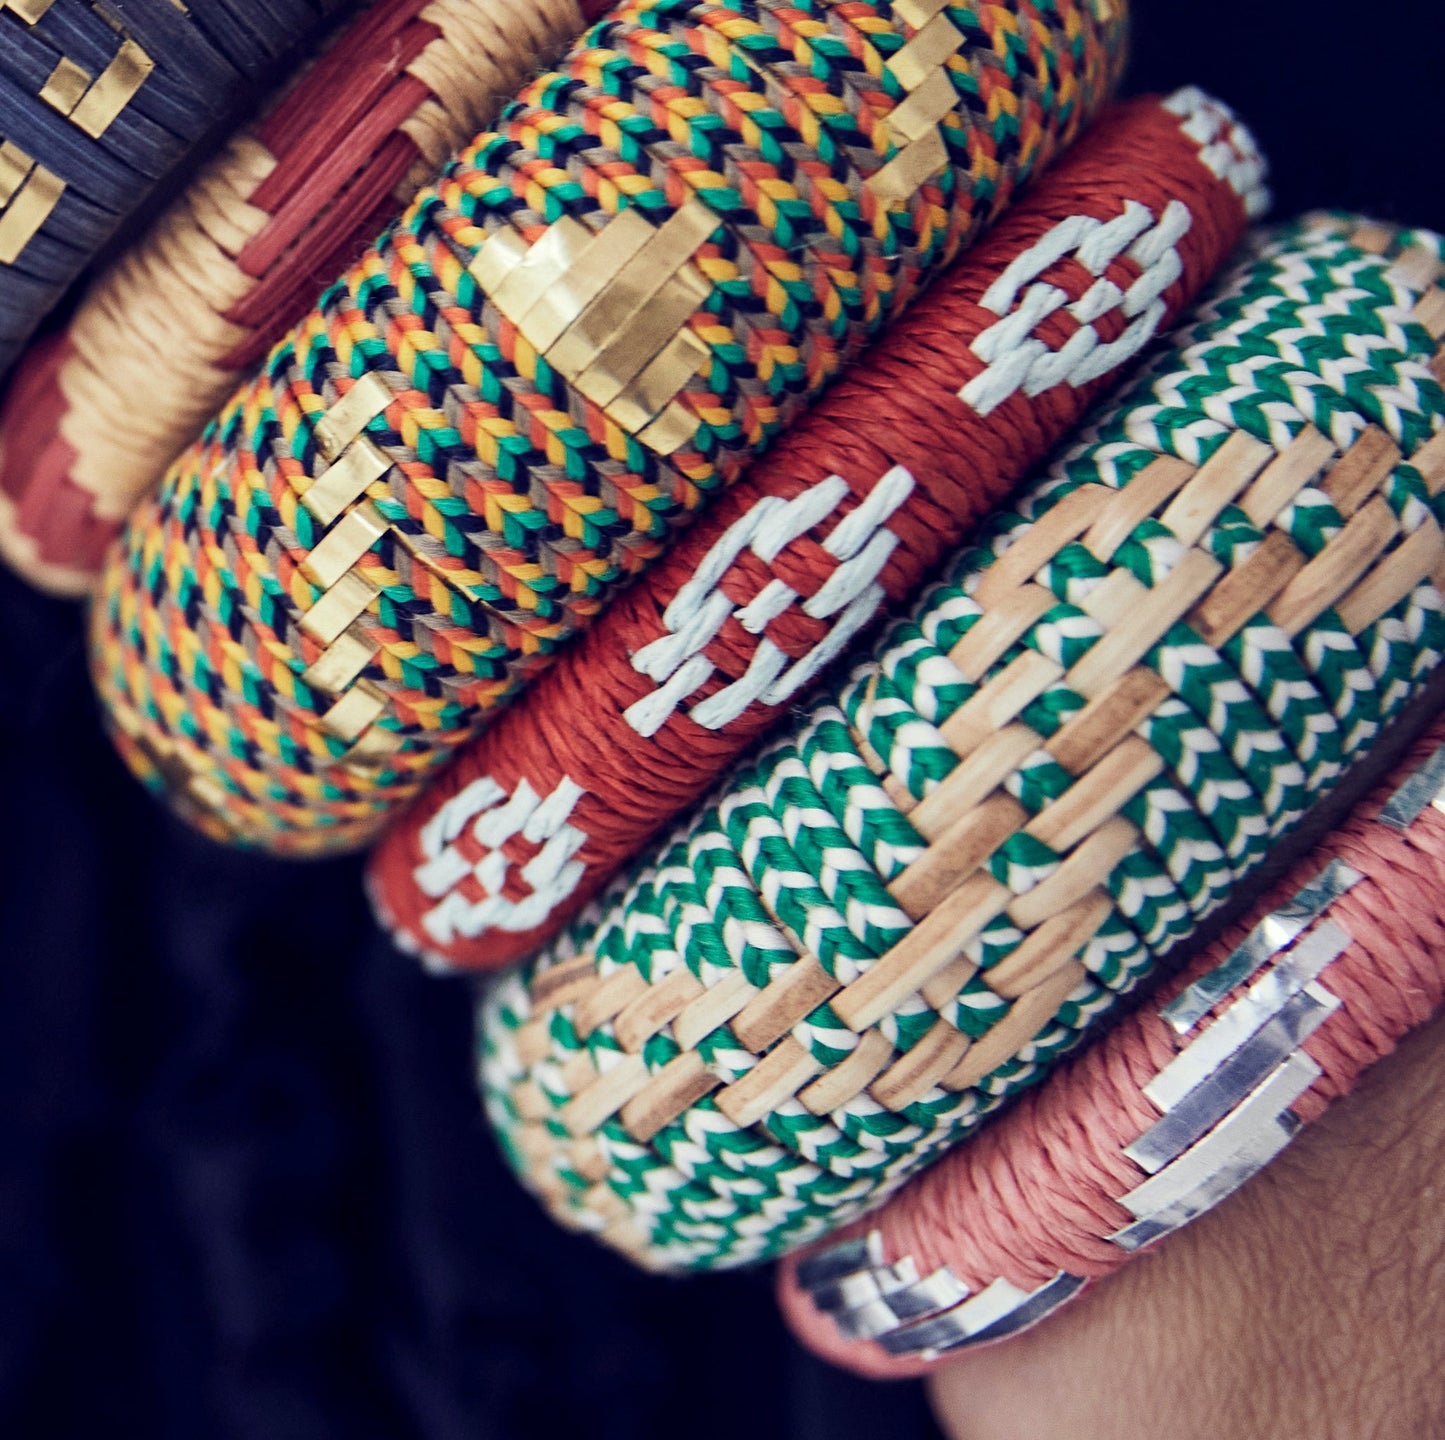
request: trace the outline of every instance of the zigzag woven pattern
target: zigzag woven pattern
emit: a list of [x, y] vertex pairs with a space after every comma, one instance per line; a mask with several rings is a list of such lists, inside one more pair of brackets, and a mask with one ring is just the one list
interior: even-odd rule
[[1445, 330], [1441, 240], [1319, 219], [1262, 237], [1184, 331], [1086, 437], [985, 534], [882, 647], [587, 913], [534, 964], [495, 983], [480, 1018], [487, 1109], [521, 1175], [565, 1224], [593, 1230], [643, 1263], [672, 1269], [738, 1264], [787, 1251], [870, 1208], [1026, 1085], [1033, 1084], [1253, 870], [1425, 684], [1445, 651], [1445, 393], [1437, 344]]
[[176, 5], [170, 0], [128, 0], [118, 7], [90, 0], [5, 0], [0, 5], [0, 377], [7, 371], [34, 329], [116, 231], [221, 123], [277, 75], [296, 47], [318, 32], [344, 0], [284, 0], [240, 12], [222, 0]]
[[574, 0], [378, 0], [299, 75], [263, 118], [237, 135], [137, 244], [93, 286], [63, 332], [32, 348], [0, 411], [0, 552], [35, 584], [56, 593], [85, 594], [130, 511], [267, 352], [313, 305], [325, 280], [342, 271], [460, 145], [493, 119], [504, 98], [582, 32], [585, 19]]
[[440, 964], [495, 966], [536, 949], [665, 823], [697, 800], [887, 604], [908, 601], [927, 572], [1076, 424], [1090, 398], [1174, 321], [1243, 235], [1247, 212], [1262, 207], [1262, 160], [1227, 109], [1194, 90], [1114, 107], [1008, 213], [711, 512], [509, 711], [477, 740], [384, 837], [369, 871], [373, 896], [398, 942]]
[[1016, 186], [1073, 136], [1104, 99], [1119, 68], [1124, 19], [1116, 0], [726, 6], [691, 0], [630, 0], [505, 113], [499, 132], [479, 137], [323, 300], [173, 471], [157, 502], [137, 513], [110, 565], [95, 623], [95, 673], [128, 760], [152, 781], [169, 774], [181, 805], [211, 832], [297, 852], [357, 844], [604, 604], [616, 584], [657, 556], [673, 527], [695, 514], [916, 290], [1004, 207]]

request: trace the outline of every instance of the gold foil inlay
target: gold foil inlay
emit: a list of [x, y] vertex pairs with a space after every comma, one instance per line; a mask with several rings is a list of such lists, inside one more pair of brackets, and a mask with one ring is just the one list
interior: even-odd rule
[[38, 94], [38, 98], [65, 116], [69, 116], [84, 96], [91, 83], [92, 78], [89, 72], [62, 56]]
[[380, 648], [356, 630], [348, 630], [326, 649], [303, 673], [302, 680], [310, 688], [333, 694], [343, 691], [363, 672]]
[[366, 554], [387, 531], [389, 525], [369, 501], [364, 501], [347, 513], [319, 542], [301, 564], [302, 572], [314, 583], [328, 590]]
[[155, 68], [155, 61], [134, 41], [127, 40], [72, 114], [71, 120], [91, 138], [99, 138], [126, 107]]
[[300, 618], [300, 626], [323, 645], [330, 646], [364, 613], [381, 591], [357, 571], [349, 571], [322, 595], [320, 599]]
[[373, 484], [392, 468], [391, 459], [372, 441], [363, 434], [354, 441], [336, 461], [318, 477], [301, 497], [302, 502], [321, 525], [329, 526]]
[[38, 164], [31, 171], [0, 216], [0, 264], [13, 264], [50, 216], [65, 190], [65, 182]]
[[367, 681], [360, 681], [339, 698], [320, 719], [322, 727], [345, 742], [355, 742], [384, 712], [388, 703], [385, 694]]
[[346, 394], [313, 421], [313, 431], [318, 449], [325, 459], [332, 462], [354, 441], [371, 422], [384, 412], [393, 399], [392, 391], [383, 377], [375, 372], [369, 371], [352, 385]]

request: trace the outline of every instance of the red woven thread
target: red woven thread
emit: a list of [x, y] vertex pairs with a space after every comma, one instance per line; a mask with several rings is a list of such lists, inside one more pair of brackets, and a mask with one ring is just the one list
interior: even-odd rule
[[[459, 967], [500, 966], [540, 944], [654, 833], [694, 801], [787, 707], [755, 703], [723, 730], [705, 729], [680, 709], [648, 740], [627, 722], [624, 712], [656, 687], [633, 668], [632, 655], [668, 632], [663, 612], [721, 537], [767, 495], [791, 500], [832, 474], [845, 478], [852, 493], [825, 522], [790, 544], [769, 564], [745, 550], [720, 586], [740, 606], [781, 578], [801, 599], [763, 632], [790, 657], [803, 657], [825, 638], [836, 619], [809, 619], [799, 608], [838, 568], [822, 541], [894, 465], [906, 466], [917, 484], [887, 525], [899, 542], [879, 579], [890, 603], [907, 599], [930, 569], [1066, 435], [1111, 375], [1078, 388], [1063, 382], [1034, 397], [1018, 391], [985, 417], [961, 403], [957, 393], [986, 367], [969, 346], [1000, 317], [978, 301], [1011, 263], [1069, 217], [1115, 218], [1126, 201], [1140, 202], [1158, 216], [1173, 199], [1188, 205], [1193, 225], [1178, 245], [1183, 274], [1166, 292], [1168, 326], [1228, 253], [1247, 221], [1242, 198], [1201, 162], [1198, 145], [1158, 99], [1117, 106], [825, 397], [659, 567], [618, 601], [603, 624], [597, 626], [466, 752], [384, 839], [372, 861], [371, 888], [379, 911], [405, 944]], [[424, 921], [438, 899], [422, 889], [423, 830], [446, 802], [484, 775], [514, 796], [524, 784], [544, 798], [570, 779], [585, 790], [567, 821], [587, 838], [575, 858], [585, 866], [584, 878], [544, 923], [521, 933], [492, 929], [473, 939], [439, 937]], [[714, 678], [688, 698], [691, 707], [745, 673], [761, 640], [732, 617], [705, 651]], [[547, 841], [519, 833], [500, 847], [511, 866], [503, 895], [517, 901], [529, 892], [519, 872]], [[1079, 298], [1098, 278], [1072, 257], [1055, 263], [1042, 277]], [[1061, 308], [1033, 333], [1059, 349], [1079, 325]], [[452, 843], [470, 868], [489, 853], [469, 829]], [[1121, 258], [1105, 274], [1124, 288], [1139, 274], [1135, 261]], [[1117, 311], [1095, 323], [1106, 342], [1121, 333], [1125, 322]], [[452, 892], [471, 905], [486, 898], [470, 874]]]
[[[1104, 1237], [1134, 1220], [1117, 1200], [1147, 1178], [1122, 1152], [1159, 1117], [1142, 1090], [1179, 1051], [1181, 1041], [1160, 1017], [1159, 1007], [1228, 957], [1253, 925], [1286, 902], [1336, 857], [1366, 877], [1332, 905], [1328, 914], [1353, 941], [1325, 970], [1322, 981], [1343, 1003], [1302, 1046], [1324, 1073], [1292, 1108], [1303, 1120], [1314, 1121], [1414, 1029], [1427, 1021], [1445, 999], [1445, 914], [1437, 899], [1445, 890], [1445, 815], [1430, 807], [1404, 832], [1378, 821], [1378, 812], [1403, 781], [1445, 742], [1445, 719], [1440, 719], [1346, 822], [1146, 1007], [1128, 1018], [991, 1126], [916, 1179], [879, 1212], [833, 1235], [827, 1244], [876, 1229], [887, 1263], [911, 1255], [924, 1275], [943, 1265], [974, 1290], [1001, 1277], [1032, 1290], [1062, 1270], [1094, 1280], [1117, 1270], [1131, 1257]], [[927, 1362], [891, 1357], [877, 1343], [846, 1340], [797, 1285], [795, 1256], [779, 1267], [778, 1294], [785, 1317], [803, 1343], [825, 1359], [873, 1378], [923, 1374]], [[1215, 1019], [1238, 996], [1232, 993], [1214, 1009]]]

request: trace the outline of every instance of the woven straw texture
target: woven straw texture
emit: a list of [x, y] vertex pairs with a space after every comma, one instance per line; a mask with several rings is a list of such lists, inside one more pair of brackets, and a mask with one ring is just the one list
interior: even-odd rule
[[216, 0], [177, 5], [168, 0], [127, 0], [119, 6], [84, 0], [6, 0], [0, 7], [0, 377], [7, 371], [38, 324], [115, 233], [216, 129], [284, 71], [294, 50], [343, 7], [343, 0], [276, 0], [268, 5], [239, 7]]
[[487, 1109], [520, 1174], [565, 1224], [593, 1230], [646, 1265], [683, 1269], [737, 1264], [785, 1252], [868, 1209], [1052, 1065], [1249, 873], [1424, 684], [1445, 645], [1440, 455], [1445, 451], [1439, 239], [1320, 219], [1261, 236], [1196, 317], [1115, 406], [955, 563], [948, 577], [846, 682], [830, 691], [536, 962], [496, 983], [480, 1018]]
[[351, 263], [457, 147], [494, 119], [503, 99], [582, 32], [584, 17], [573, 0], [378, 0], [302, 73], [262, 119], [237, 135], [137, 244], [92, 287], [64, 331], [33, 348], [0, 413], [0, 552], [32, 582], [54, 593], [83, 594], [93, 586], [104, 552], [138, 499], [151, 490], [244, 376], [314, 303], [324, 284]]
[[[400, 944], [441, 965], [496, 966], [536, 949], [657, 831], [696, 801], [888, 604], [909, 601], [926, 574], [1068, 434], [1090, 401], [1190, 304], [1242, 236], [1248, 211], [1262, 207], [1262, 160], [1228, 110], [1194, 90], [1114, 107], [926, 295], [617, 606], [469, 748], [384, 837], [369, 871], [378, 910]], [[489, 813], [505, 806], [513, 823], [497, 827]]]
[[[1028, 1306], [1025, 1324], [1042, 1317], [1033, 1299], [1044, 1288], [1079, 1293], [1057, 1279], [1096, 1281], [1219, 1202], [1272, 1161], [1304, 1124], [1313, 1122], [1413, 1030], [1427, 1022], [1445, 998], [1445, 919], [1437, 898], [1445, 881], [1445, 816], [1438, 807], [1445, 770], [1445, 722], [1437, 719], [1372, 793], [1176, 979], [982, 1134], [916, 1179], [878, 1213], [841, 1234], [820, 1252], [784, 1263], [779, 1278], [781, 1307], [801, 1340], [821, 1356], [871, 1376], [918, 1375], [929, 1363], [919, 1352], [955, 1334], [960, 1344], [987, 1343], [1000, 1300]], [[1164, 1165], [1154, 1149], [1165, 1125], [1181, 1145], [1231, 1100], [1212, 1130]], [[867, 1231], [869, 1262], [859, 1266], [845, 1250]], [[1191, 1091], [1180, 1076], [1201, 1077]]]
[[631, 0], [505, 111], [499, 132], [480, 136], [328, 294], [174, 468], [157, 501], [138, 511], [110, 562], [95, 616], [95, 675], [126, 759], [211, 833], [299, 853], [356, 845], [604, 604], [620, 580], [642, 569], [920, 286], [1005, 206], [1016, 187], [1074, 135], [1105, 98], [1121, 63], [1124, 15], [1116, 0], [1019, 0], [1010, 4], [761, 6], [745, 15], [718, 4]]

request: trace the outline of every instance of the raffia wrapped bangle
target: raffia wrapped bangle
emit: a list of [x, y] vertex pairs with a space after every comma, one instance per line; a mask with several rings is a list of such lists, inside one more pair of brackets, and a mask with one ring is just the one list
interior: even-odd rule
[[33, 349], [0, 410], [0, 551], [35, 584], [54, 593], [81, 594], [93, 588], [103, 554], [137, 500], [156, 486], [166, 469], [273, 344], [311, 308], [325, 280], [345, 269], [456, 148], [492, 119], [506, 96], [582, 31], [585, 17], [576, 0], [378, 0], [299, 76], [264, 118], [238, 135], [132, 249], [93, 286], [64, 331]]
[[123, 754], [210, 833], [302, 854], [359, 844], [572, 635], [816, 393], [826, 379], [1006, 204], [1014, 188], [1076, 134], [1106, 98], [1122, 61], [1123, 7], [1115, 0], [1014, 0], [1009, 5], [809, 4], [739, 13], [721, 4], [633, 2], [619, 9], [504, 114], [501, 131], [478, 138], [272, 355], [127, 527], [94, 612], [94, 672]]
[[5, 374], [40, 321], [120, 227], [226, 118], [277, 77], [293, 51], [342, 7], [341, 0], [285, 0], [248, 10], [244, 20], [223, 0], [201, 0], [179, 7], [166, 0], [129, 0], [120, 8], [84, 0], [6, 0], [0, 7], [0, 377]]
[[1445, 396], [1438, 379], [1440, 239], [1319, 219], [1261, 236], [1187, 327], [1048, 475], [986, 527], [976, 547], [841, 687], [835, 687], [532, 964], [494, 983], [481, 1010], [481, 1067], [488, 1112], [517, 1171], [562, 1223], [592, 1231], [648, 1266], [683, 1269], [747, 1263], [803, 1245], [876, 1204], [1048, 1069], [1235, 891], [1425, 685], [1445, 648], [1440, 506], [1445, 505]]
[[1015, 1334], [1229, 1196], [1255, 1174], [1409, 1032], [1429, 1019], [1445, 998], [1445, 815], [1445, 722], [1439, 721], [1362, 803], [1175, 981], [971, 1143], [946, 1157], [854, 1232], [780, 1269], [783, 1312], [803, 1342], [829, 1360], [873, 1376], [916, 1374], [934, 1357]]
[[1175, 320], [1242, 236], [1247, 214], [1263, 207], [1262, 163], [1250, 139], [1225, 108], [1195, 90], [1115, 106], [1007, 214], [726, 497], [501, 719], [476, 740], [384, 837], [369, 870], [376, 907], [399, 943], [443, 967], [500, 966], [538, 947], [665, 823], [696, 801], [887, 604], [909, 600], [926, 573], [1069, 432], [1092, 397]]

